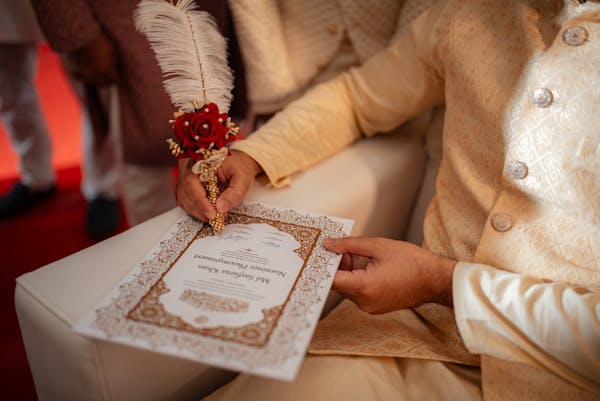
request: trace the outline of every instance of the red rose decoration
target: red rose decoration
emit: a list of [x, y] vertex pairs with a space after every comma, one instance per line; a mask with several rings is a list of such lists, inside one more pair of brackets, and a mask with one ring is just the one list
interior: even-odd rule
[[183, 158], [188, 157], [197, 160], [203, 160], [203, 153], [197, 151], [201, 149], [207, 150], [218, 149], [235, 139], [235, 136], [230, 134], [230, 129], [227, 124], [227, 113], [220, 114], [216, 104], [210, 103], [196, 111], [184, 114], [176, 118], [173, 127], [176, 140], [182, 152], [177, 158]]

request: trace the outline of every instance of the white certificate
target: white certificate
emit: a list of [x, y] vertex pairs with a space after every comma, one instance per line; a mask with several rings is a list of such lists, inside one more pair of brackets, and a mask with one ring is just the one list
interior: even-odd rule
[[79, 333], [97, 338], [152, 350], [234, 370], [286, 380], [293, 380], [303, 359], [328, 294], [340, 257], [325, 250], [322, 245], [323, 238], [344, 236], [350, 233], [353, 221], [255, 203], [244, 203], [229, 212], [223, 233], [214, 235], [211, 228], [188, 216], [182, 217], [147, 255], [118, 285], [109, 296], [74, 327]]

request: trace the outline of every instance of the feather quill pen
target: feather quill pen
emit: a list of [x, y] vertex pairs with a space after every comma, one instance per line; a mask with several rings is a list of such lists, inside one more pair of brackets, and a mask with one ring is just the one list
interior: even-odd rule
[[233, 74], [227, 63], [227, 43], [210, 14], [198, 10], [193, 0], [180, 0], [174, 3], [163, 0], [141, 0], [134, 13], [134, 19], [137, 30], [145, 35], [149, 41], [164, 76], [163, 85], [173, 104], [184, 112], [194, 111], [194, 100], [202, 104], [215, 103], [221, 112], [227, 112], [231, 103], [233, 84]]
[[[192, 172], [198, 175], [206, 190], [210, 202], [215, 206], [219, 191], [216, 173], [218, 168], [228, 153], [227, 143], [235, 139], [239, 129], [227, 115], [232, 96], [233, 82], [233, 74], [227, 63], [227, 43], [219, 31], [211, 15], [197, 9], [194, 0], [167, 1], [163, 0], [141, 0], [134, 13], [134, 19], [137, 30], [146, 36], [149, 41], [164, 76], [163, 85], [172, 102], [179, 110], [174, 113], [175, 119], [171, 121], [176, 136], [167, 140], [172, 154], [179, 159], [191, 158], [196, 161], [192, 167]], [[209, 222], [214, 231], [221, 232], [224, 227], [224, 215], [218, 212], [216, 217]]]

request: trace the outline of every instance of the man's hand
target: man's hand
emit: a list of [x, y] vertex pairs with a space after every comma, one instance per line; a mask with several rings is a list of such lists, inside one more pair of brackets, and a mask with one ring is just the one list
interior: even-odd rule
[[333, 283], [333, 289], [354, 302], [363, 310], [373, 315], [417, 306], [427, 302], [435, 302], [452, 307], [452, 275], [456, 261], [438, 256], [427, 250], [410, 243], [382, 238], [368, 238], [346, 237], [339, 239], [326, 239], [324, 245], [329, 250], [343, 255], [341, 263]]
[[225, 213], [242, 201], [255, 176], [259, 174], [262, 170], [256, 161], [245, 153], [233, 150], [230, 156], [226, 157], [217, 173], [218, 180], [225, 188], [217, 200], [216, 209], [209, 201], [205, 190], [197, 175], [192, 172], [191, 168], [195, 161], [190, 159], [180, 159], [179, 164], [179, 174], [176, 191], [177, 202], [186, 212], [204, 222], [214, 218], [217, 212]]
[[63, 62], [68, 73], [75, 78], [92, 85], [99, 86], [111, 84], [118, 80], [118, 58], [116, 49], [112, 42], [103, 32], [88, 44], [81, 48], [69, 53], [63, 54]]

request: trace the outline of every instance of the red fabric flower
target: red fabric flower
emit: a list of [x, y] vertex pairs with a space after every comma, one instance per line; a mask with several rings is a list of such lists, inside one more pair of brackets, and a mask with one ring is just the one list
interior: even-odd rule
[[173, 127], [176, 140], [183, 152], [177, 158], [189, 157], [198, 160], [203, 160], [203, 154], [196, 152], [200, 149], [219, 149], [236, 138], [232, 135], [226, 135], [230, 132], [227, 126], [227, 113], [220, 113], [216, 104], [210, 103], [197, 111], [184, 114], [178, 117], [175, 121]]

